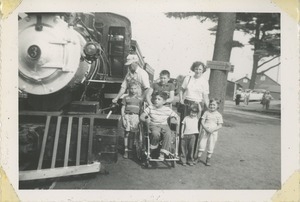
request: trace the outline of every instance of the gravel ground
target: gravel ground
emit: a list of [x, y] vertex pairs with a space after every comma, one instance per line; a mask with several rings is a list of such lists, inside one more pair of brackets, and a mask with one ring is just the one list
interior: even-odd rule
[[[224, 120], [225, 122], [219, 133], [219, 138], [212, 159], [212, 166], [208, 167], [201, 163], [194, 166], [183, 167], [179, 163], [174, 169], [162, 163], [158, 163], [156, 167], [145, 168], [141, 163], [131, 159], [123, 159], [120, 153], [116, 163], [103, 163], [103, 168], [100, 174], [82, 176], [70, 177], [58, 179], [52, 184], [51, 188], [56, 189], [80, 189], [121, 190], [184, 190], [225, 189], [229, 190], [238, 189], [248, 189], [246, 190], [262, 189], [266, 190], [273, 189], [280, 189], [281, 185], [281, 170], [280, 111], [277, 104], [274, 108], [274, 113], [264, 113], [258, 103], [250, 103], [249, 106], [234, 106], [233, 102], [225, 102]], [[205, 155], [202, 160], [204, 161]]]

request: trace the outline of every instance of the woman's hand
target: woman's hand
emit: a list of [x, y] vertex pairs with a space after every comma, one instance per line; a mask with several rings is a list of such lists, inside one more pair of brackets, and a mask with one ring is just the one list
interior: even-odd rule
[[181, 98], [179, 102], [182, 104], [184, 104], [184, 100], [182, 99]]

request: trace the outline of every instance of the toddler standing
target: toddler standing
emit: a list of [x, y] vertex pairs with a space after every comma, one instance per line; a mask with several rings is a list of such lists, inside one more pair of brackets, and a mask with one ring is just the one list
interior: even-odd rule
[[[211, 99], [209, 102], [208, 111], [205, 112], [202, 117], [201, 125], [203, 126], [203, 130], [200, 142], [200, 146], [198, 156], [198, 163], [200, 160], [200, 158], [202, 154], [205, 150], [207, 147], [207, 152], [206, 165], [209, 166], [211, 165], [210, 161], [218, 136], [218, 130], [222, 127], [223, 121], [222, 115], [217, 111], [220, 101], [216, 99]], [[208, 148], [207, 145], [207, 141], [208, 143]]]
[[183, 166], [186, 166], [186, 162], [187, 163], [191, 166], [195, 165], [193, 152], [194, 154], [194, 149], [196, 137], [199, 132], [199, 129], [198, 124], [200, 116], [199, 109], [197, 105], [193, 105], [190, 110], [190, 114], [184, 118], [182, 122], [181, 133], [181, 150], [182, 152], [181, 157], [181, 161]]

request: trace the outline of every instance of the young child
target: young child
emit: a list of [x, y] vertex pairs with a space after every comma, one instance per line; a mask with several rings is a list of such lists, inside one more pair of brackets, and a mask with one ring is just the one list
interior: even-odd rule
[[211, 165], [210, 161], [218, 136], [218, 130], [222, 127], [223, 121], [222, 115], [217, 111], [220, 101], [216, 99], [211, 99], [209, 102], [208, 111], [204, 112], [203, 116], [202, 117], [201, 125], [203, 126], [203, 130], [202, 135], [200, 142], [200, 146], [198, 156], [198, 163], [200, 160], [200, 158], [202, 154], [205, 150], [206, 148], [207, 142], [209, 143], [207, 152], [206, 165], [209, 166]]
[[182, 166], [186, 166], [187, 161], [190, 166], [191, 166], [195, 165], [194, 158], [194, 149], [196, 137], [199, 132], [199, 129], [198, 124], [201, 114], [199, 113], [199, 109], [197, 105], [192, 105], [190, 110], [190, 114], [184, 118], [182, 122], [181, 135], [181, 152], [182, 150], [181, 158]]
[[170, 79], [170, 72], [166, 70], [162, 70], [160, 73], [160, 82], [156, 83], [153, 83], [151, 87], [147, 93], [146, 98], [148, 104], [152, 106], [152, 102], [151, 98], [153, 98], [154, 93], [161, 92], [166, 92], [168, 95], [168, 99], [167, 97], [166, 103], [172, 103], [174, 99], [175, 87], [176, 86], [172, 83], [168, 83]]
[[123, 126], [125, 130], [124, 137], [124, 148], [125, 146], [124, 154], [123, 158], [128, 158], [128, 137], [130, 132], [137, 132], [138, 130], [139, 120], [139, 116], [140, 108], [142, 103], [142, 99], [139, 95], [138, 97], [139, 89], [138, 85], [136, 82], [133, 82], [129, 83], [129, 94], [123, 98], [122, 103], [121, 113]]
[[244, 98], [244, 104], [247, 105], [249, 104], [250, 93], [251, 89], [250, 91], [249, 89], [245, 91]]
[[154, 94], [153, 98], [153, 105], [151, 105], [144, 110], [140, 117], [141, 121], [144, 121], [149, 123], [150, 137], [150, 148], [151, 152], [156, 149], [158, 148], [160, 140], [161, 140], [161, 135], [163, 136], [162, 141], [162, 145], [160, 151], [159, 160], [164, 160], [164, 155], [169, 155], [169, 151], [171, 144], [171, 132], [170, 128], [168, 124], [168, 118], [171, 117], [175, 117], [178, 123], [179, 118], [177, 114], [170, 107], [164, 106], [168, 97], [168, 95], [164, 92], [158, 92]]

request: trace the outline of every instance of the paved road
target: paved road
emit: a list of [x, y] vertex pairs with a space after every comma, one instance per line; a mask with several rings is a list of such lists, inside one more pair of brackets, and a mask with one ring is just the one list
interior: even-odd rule
[[280, 170], [281, 166], [280, 155], [281, 157], [280, 140], [280, 111], [278, 107], [271, 113], [262, 111], [261, 106], [257, 103], [252, 103], [248, 106], [234, 106], [233, 102], [225, 102], [224, 119], [224, 125], [219, 133], [219, 137], [214, 154], [212, 158], [212, 167], [207, 167], [202, 162], [192, 167], [184, 167], [178, 164], [175, 168], [170, 168], [160, 163], [156, 169], [146, 169], [137, 162], [132, 160], [124, 159], [119, 154], [119, 159], [117, 163], [103, 163], [105, 170], [95, 175], [90, 176], [70, 177], [58, 180], [51, 184], [52, 189], [115, 189], [127, 190], [138, 189], [146, 190], [171, 189], [180, 190], [227, 189], [279, 189], [281, 185], [281, 174]]

